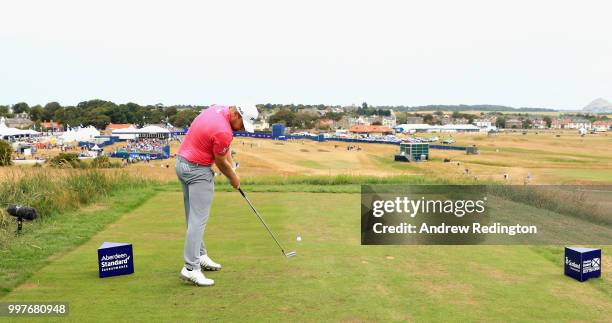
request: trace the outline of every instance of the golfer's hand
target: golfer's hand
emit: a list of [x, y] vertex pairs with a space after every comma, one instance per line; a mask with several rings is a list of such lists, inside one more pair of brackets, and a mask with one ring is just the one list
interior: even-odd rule
[[230, 183], [235, 190], [239, 189], [240, 185], [240, 179], [238, 175], [237, 174], [231, 178], [230, 179]]

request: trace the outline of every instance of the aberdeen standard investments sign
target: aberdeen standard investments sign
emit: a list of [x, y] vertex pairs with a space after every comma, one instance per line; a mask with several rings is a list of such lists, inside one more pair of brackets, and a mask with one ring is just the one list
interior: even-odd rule
[[134, 271], [132, 244], [123, 243], [105, 242], [98, 248], [98, 259], [99, 277], [102, 278], [121, 275], [132, 274]]

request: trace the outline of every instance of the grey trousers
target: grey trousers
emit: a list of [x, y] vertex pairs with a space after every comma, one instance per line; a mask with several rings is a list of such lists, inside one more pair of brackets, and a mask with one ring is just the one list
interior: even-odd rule
[[214, 191], [214, 173], [211, 167], [192, 163], [177, 155], [176, 168], [176, 173], [182, 186], [183, 195], [186, 220], [186, 235], [184, 245], [184, 257], [185, 267], [190, 270], [199, 269], [200, 265], [199, 256], [208, 254], [207, 253], [203, 237], [208, 219]]

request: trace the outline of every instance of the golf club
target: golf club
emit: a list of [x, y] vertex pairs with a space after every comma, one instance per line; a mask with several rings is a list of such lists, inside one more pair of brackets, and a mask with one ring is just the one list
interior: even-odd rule
[[258, 218], [265, 227], [278, 246], [286, 257], [292, 257], [297, 255], [298, 254], [294, 251], [286, 252], [268, 226], [258, 212], [254, 207], [241, 188], [238, 188], [239, 191], [244, 198], [247, 202]]

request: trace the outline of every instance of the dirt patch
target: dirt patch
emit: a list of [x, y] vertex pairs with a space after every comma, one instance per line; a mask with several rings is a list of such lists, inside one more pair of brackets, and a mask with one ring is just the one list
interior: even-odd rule
[[35, 283], [25, 283], [21, 285], [17, 288], [20, 289], [27, 290], [34, 289], [39, 287], [39, 285]]
[[80, 213], [85, 213], [83, 214], [91, 213], [104, 209], [106, 206], [104, 204], [100, 204], [96, 203], [97, 204], [92, 204], [85, 207], [81, 208]]
[[309, 150], [305, 149], [300, 149], [300, 152], [309, 152]]

